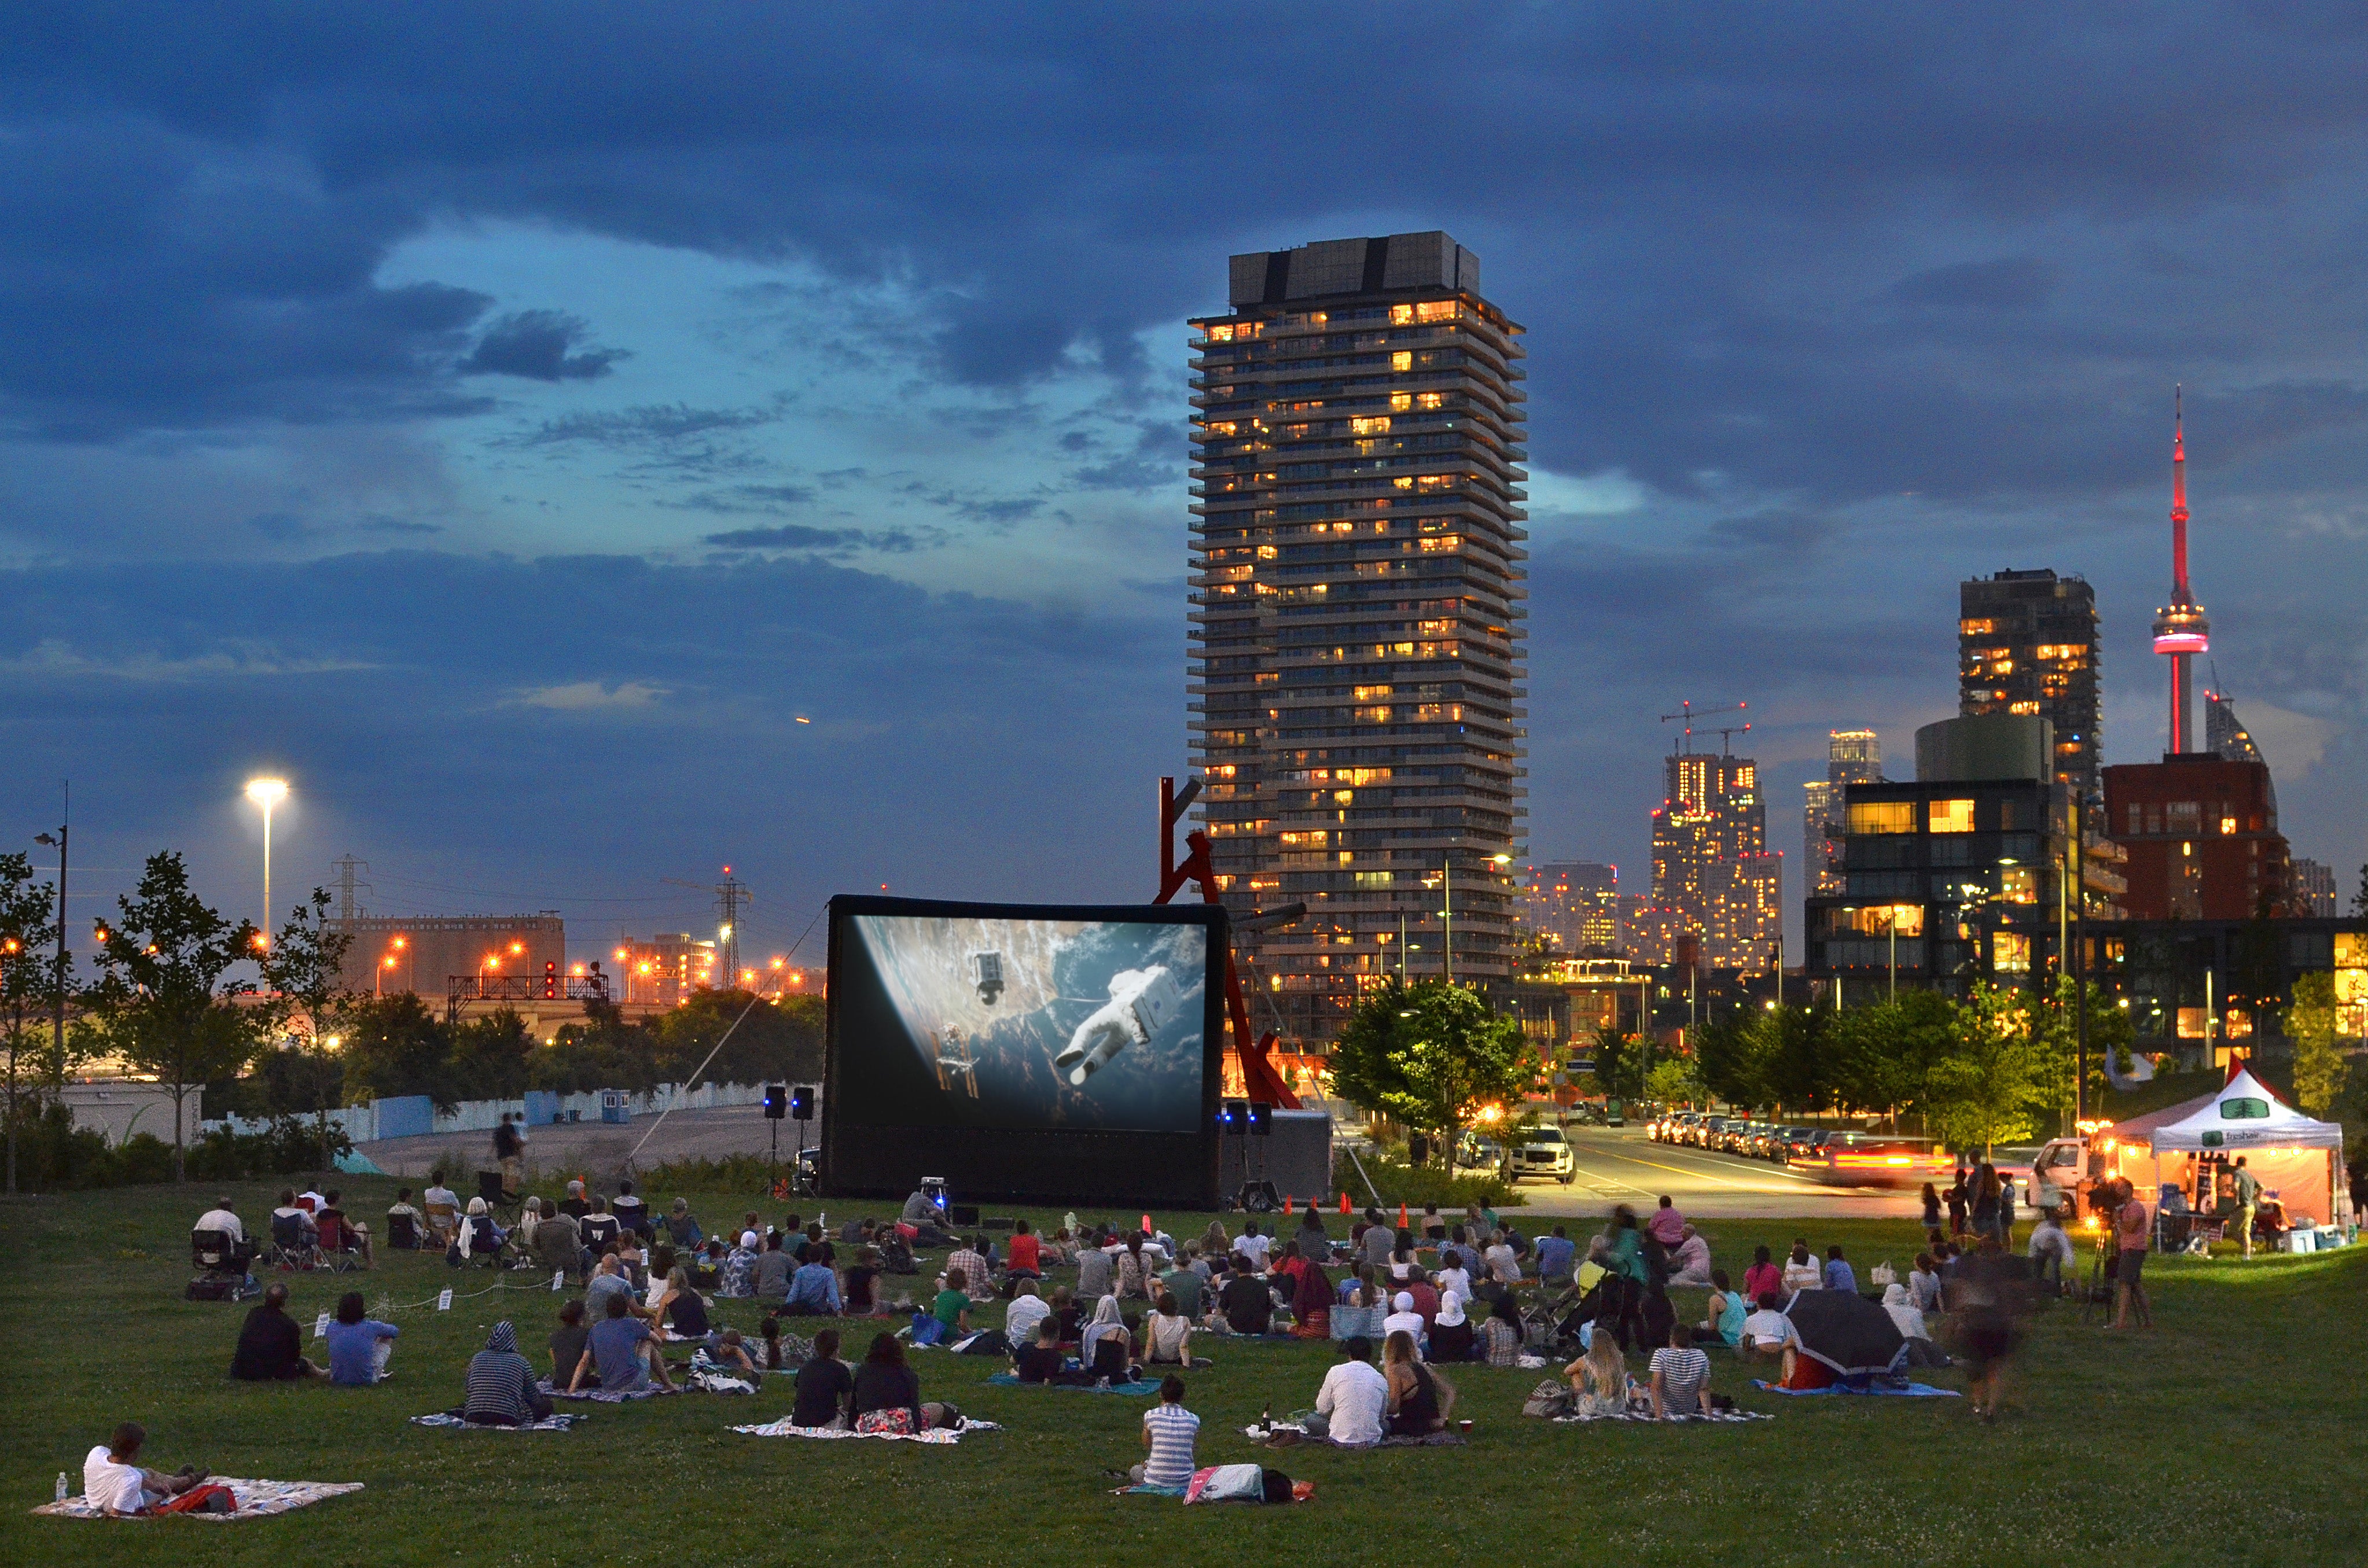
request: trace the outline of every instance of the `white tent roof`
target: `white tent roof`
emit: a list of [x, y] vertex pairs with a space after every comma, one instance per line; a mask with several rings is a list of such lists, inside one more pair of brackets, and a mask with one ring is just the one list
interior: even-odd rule
[[2344, 1137], [2340, 1124], [2315, 1120], [2286, 1105], [2240, 1064], [2237, 1064], [2222, 1091], [2185, 1118], [2153, 1130], [2150, 1142], [2155, 1153], [2250, 1149], [2341, 1148]]

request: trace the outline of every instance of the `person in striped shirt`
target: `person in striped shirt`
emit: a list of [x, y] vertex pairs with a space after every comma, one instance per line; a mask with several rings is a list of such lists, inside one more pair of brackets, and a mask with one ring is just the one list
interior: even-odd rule
[[1144, 1443], [1149, 1453], [1145, 1460], [1132, 1467], [1131, 1481], [1137, 1485], [1181, 1487], [1195, 1474], [1195, 1444], [1201, 1418], [1184, 1407], [1185, 1385], [1178, 1375], [1167, 1375], [1160, 1386], [1160, 1403], [1144, 1413]]
[[551, 1402], [540, 1392], [531, 1364], [519, 1352], [512, 1323], [503, 1320], [494, 1327], [484, 1349], [473, 1355], [467, 1368], [463, 1419], [472, 1424], [520, 1426], [551, 1415]]

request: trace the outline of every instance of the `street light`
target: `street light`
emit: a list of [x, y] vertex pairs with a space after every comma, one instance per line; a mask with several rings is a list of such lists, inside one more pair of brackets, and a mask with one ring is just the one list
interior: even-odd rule
[[263, 886], [263, 914], [262, 931], [256, 945], [260, 949], [268, 949], [272, 914], [270, 874], [271, 824], [274, 808], [288, 796], [289, 787], [284, 779], [274, 778], [257, 778], [247, 781], [245, 790], [245, 797], [262, 809], [264, 828]]

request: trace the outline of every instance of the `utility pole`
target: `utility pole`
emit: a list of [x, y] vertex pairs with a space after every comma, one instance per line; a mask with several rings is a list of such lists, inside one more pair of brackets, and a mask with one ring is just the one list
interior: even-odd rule
[[2080, 1120], [2085, 1119], [2085, 1088], [2088, 1034], [2088, 1009], [2086, 991], [2087, 949], [2085, 931], [2085, 826], [2087, 801], [2076, 805], [2072, 849], [2076, 889], [2073, 935], [2076, 985], [2076, 1045], [2075, 1132]]
[[1443, 958], [1443, 977], [1447, 984], [1452, 985], [1452, 858], [1443, 858], [1443, 884], [1444, 899], [1442, 914], [1444, 944]]

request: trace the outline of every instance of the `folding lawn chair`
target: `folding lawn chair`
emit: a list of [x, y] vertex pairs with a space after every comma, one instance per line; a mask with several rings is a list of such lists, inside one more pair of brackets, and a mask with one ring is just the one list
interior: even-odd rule
[[351, 1271], [362, 1266], [353, 1233], [340, 1216], [332, 1214], [321, 1219], [317, 1232], [319, 1255], [322, 1262], [333, 1272]]
[[303, 1217], [300, 1214], [274, 1214], [271, 1220], [272, 1246], [266, 1261], [269, 1266], [287, 1270], [309, 1269], [318, 1267], [321, 1261], [318, 1246], [307, 1234]]

